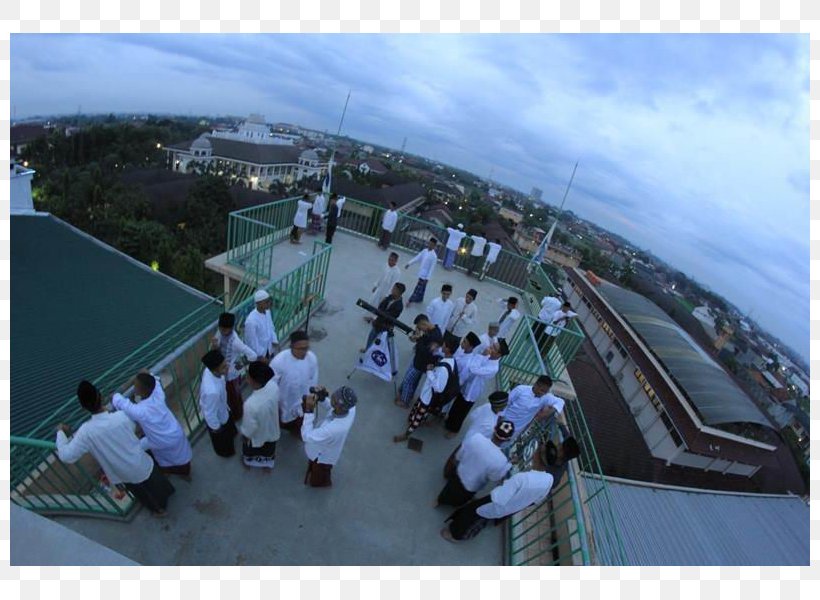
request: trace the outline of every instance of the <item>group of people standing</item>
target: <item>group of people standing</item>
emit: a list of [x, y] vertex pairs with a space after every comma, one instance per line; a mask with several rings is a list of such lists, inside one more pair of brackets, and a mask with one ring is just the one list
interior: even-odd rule
[[327, 199], [324, 193], [317, 193], [311, 201], [310, 193], [304, 193], [301, 199], [297, 200], [296, 212], [293, 219], [293, 226], [290, 233], [290, 242], [296, 244], [301, 243], [301, 235], [306, 229], [310, 234], [318, 235], [321, 231], [325, 219], [325, 242], [331, 244], [338, 224], [338, 220], [345, 201], [345, 197], [340, 197], [335, 193], [331, 193]]

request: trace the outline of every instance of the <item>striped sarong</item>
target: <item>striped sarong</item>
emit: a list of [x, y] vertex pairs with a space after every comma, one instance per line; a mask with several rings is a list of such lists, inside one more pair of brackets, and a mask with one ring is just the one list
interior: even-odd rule
[[423, 302], [424, 297], [428, 280], [424, 279], [418, 279], [416, 286], [411, 296], [408, 301], [408, 303], [419, 302]]
[[414, 368], [415, 367], [411, 364], [408, 368], [402, 381], [399, 392], [401, 401], [406, 407], [409, 407], [420, 381], [423, 372]]

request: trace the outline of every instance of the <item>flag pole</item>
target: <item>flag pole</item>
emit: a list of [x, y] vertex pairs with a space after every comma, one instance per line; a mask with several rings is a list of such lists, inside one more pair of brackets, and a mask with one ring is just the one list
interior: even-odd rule
[[548, 232], [531, 260], [530, 271], [539, 263], [543, 261], [543, 257], [548, 249], [550, 243], [558, 222], [563, 211], [563, 208], [575, 176], [579, 161], [576, 161], [561, 202], [558, 213]]
[[338, 142], [338, 137], [341, 133], [342, 127], [352, 90], [349, 90], [344, 106], [337, 131], [336, 137], [329, 161], [328, 166], [327, 189], [322, 188], [323, 193], [329, 194], [332, 183], [332, 170], [335, 163], [334, 159]]

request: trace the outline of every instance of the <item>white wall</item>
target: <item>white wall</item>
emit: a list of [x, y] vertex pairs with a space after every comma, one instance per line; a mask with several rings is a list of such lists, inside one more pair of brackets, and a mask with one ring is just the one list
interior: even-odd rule
[[34, 211], [31, 187], [31, 182], [35, 171], [14, 164], [11, 169], [10, 195], [11, 197], [10, 210], [12, 212]]

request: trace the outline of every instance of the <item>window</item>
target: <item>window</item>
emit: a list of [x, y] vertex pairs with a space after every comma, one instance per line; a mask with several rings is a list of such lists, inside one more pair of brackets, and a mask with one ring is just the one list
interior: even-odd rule
[[614, 357], [614, 354], [611, 350], [606, 354], [605, 359], [607, 363], [610, 363]]

